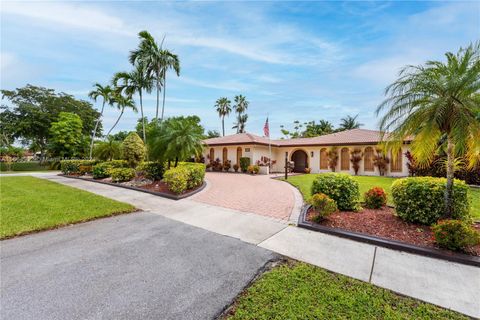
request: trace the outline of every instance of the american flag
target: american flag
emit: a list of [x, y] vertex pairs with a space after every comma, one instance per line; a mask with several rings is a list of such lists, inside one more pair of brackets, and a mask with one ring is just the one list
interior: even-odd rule
[[269, 137], [269, 125], [268, 116], [267, 118], [263, 129], [264, 131], [264, 135], [267, 137]]

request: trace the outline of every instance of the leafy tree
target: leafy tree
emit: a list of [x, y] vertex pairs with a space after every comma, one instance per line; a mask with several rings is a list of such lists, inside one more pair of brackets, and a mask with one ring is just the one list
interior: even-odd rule
[[445, 216], [450, 217], [453, 211], [452, 206], [453, 180], [456, 157], [464, 155], [468, 158], [470, 167], [474, 167], [480, 158], [480, 123], [475, 119], [480, 105], [479, 93], [480, 89], [480, 41], [465, 48], [461, 48], [456, 54], [450, 52], [446, 53], [446, 62], [436, 61], [428, 61], [423, 65], [406, 67], [401, 71], [397, 80], [387, 87], [386, 92], [387, 97], [377, 108], [377, 115], [385, 111], [380, 122], [380, 130], [392, 132], [388, 135], [387, 145], [395, 151], [399, 150], [403, 141], [408, 137], [414, 137], [411, 147], [414, 160], [417, 164], [425, 166], [429, 165], [435, 157], [438, 149], [438, 141], [444, 136], [447, 142], [447, 155], [446, 174], [447, 178], [445, 194]]
[[224, 120], [225, 116], [229, 115], [231, 111], [230, 103], [231, 103], [229, 99], [225, 97], [222, 97], [217, 100], [215, 105], [217, 113], [222, 120], [222, 128], [223, 136], [225, 136]]
[[146, 151], [145, 149], [145, 145], [139, 135], [135, 132], [131, 132], [123, 142], [123, 155], [124, 159], [128, 161], [129, 165], [134, 169], [140, 162], [144, 160]]
[[108, 131], [107, 136], [109, 135], [116, 126], [120, 120], [126, 108], [132, 109], [135, 112], [137, 112], [137, 109], [133, 100], [131, 96], [127, 95], [123, 95], [123, 94], [119, 92], [115, 92], [113, 96], [112, 97], [112, 103], [117, 105], [116, 106], [119, 111], [120, 109], [120, 113], [116, 121], [110, 130]]
[[164, 38], [161, 44], [159, 45], [148, 31], [142, 31], [138, 34], [140, 39], [140, 43], [137, 49], [131, 51], [129, 59], [132, 64], [140, 63], [146, 66], [148, 75], [154, 77], [156, 83], [157, 101], [155, 119], [158, 119], [159, 103], [159, 94], [163, 84], [163, 98], [161, 120], [163, 120], [165, 103], [166, 81], [166, 74], [169, 69], [173, 69], [178, 77], [180, 73], [180, 62], [178, 56], [165, 49], [162, 48]]
[[[60, 112], [68, 112], [77, 114], [81, 118], [83, 125], [82, 130], [82, 134], [87, 136], [91, 135], [95, 127], [96, 122], [100, 115], [89, 102], [75, 99], [73, 96], [63, 93], [55, 93], [54, 89], [49, 89], [42, 87], [29, 85], [15, 90], [1, 90], [2, 98], [8, 100], [10, 104], [2, 106], [3, 110], [1, 120], [7, 119], [8, 123], [8, 127], [2, 124], [2, 133], [6, 133], [7, 139], [19, 139], [25, 144], [29, 144], [33, 151], [40, 151], [43, 159], [46, 150], [49, 143], [51, 124], [58, 120]], [[100, 136], [102, 128], [101, 123], [99, 123], [96, 132], [96, 136]]]
[[128, 96], [132, 96], [136, 93], [140, 94], [139, 95], [140, 109], [141, 113], [142, 127], [142, 133], [143, 141], [146, 142], [145, 118], [144, 114], [143, 105], [143, 91], [150, 93], [152, 89], [153, 83], [152, 77], [148, 75], [146, 67], [142, 63], [138, 63], [134, 66], [134, 70], [130, 72], [119, 72], [114, 75], [112, 82], [119, 90]]
[[220, 133], [218, 131], [214, 130], [208, 130], [208, 131], [205, 137], [207, 139], [220, 137]]
[[235, 106], [234, 104], [234, 109], [237, 114], [237, 120], [236, 124], [231, 128], [233, 129], [237, 129], [237, 133], [241, 133], [245, 132], [245, 129], [246, 123], [248, 119], [248, 115], [244, 113], [246, 112], [247, 108], [248, 110], [249, 103], [243, 95], [238, 95], [234, 97]]
[[156, 125], [152, 131], [152, 138], [149, 142], [149, 148], [151, 159], [162, 162], [175, 160], [175, 165], [180, 161], [188, 159], [193, 156], [200, 156], [203, 150], [204, 129], [200, 124], [200, 120], [197, 116], [181, 117], [169, 118], [160, 123], [155, 122]]
[[111, 104], [113, 91], [111, 87], [107, 85], [108, 86], [103, 86], [98, 83], [96, 83], [93, 90], [89, 93], [89, 97], [96, 102], [99, 97], [103, 98], [102, 99], [102, 107], [100, 113], [100, 115], [95, 123], [94, 129], [92, 133], [90, 148], [89, 158], [92, 159], [93, 148], [94, 144], [95, 136], [99, 124], [104, 111], [105, 103]]
[[335, 131], [342, 131], [356, 129], [360, 128], [363, 124], [360, 123], [356, 120], [358, 116], [358, 114], [353, 117], [349, 115], [348, 115], [344, 118], [341, 119], [341, 122], [338, 129]]
[[122, 156], [122, 142], [117, 140], [113, 136], [109, 136], [106, 141], [100, 141], [95, 145], [94, 152], [96, 158], [103, 161], [111, 161], [115, 159], [120, 159]]
[[[320, 120], [317, 124], [314, 119], [313, 121], [306, 122], [302, 124], [297, 120], [293, 122], [294, 127], [294, 131], [290, 131], [286, 129], [284, 125], [280, 126], [282, 134], [287, 138], [299, 138], [314, 137], [332, 133], [334, 132], [333, 126], [330, 122], [325, 120]], [[303, 131], [300, 129], [305, 128]]]
[[128, 131], [119, 131], [118, 133], [112, 134], [108, 136], [107, 140], [109, 139], [113, 139], [114, 141], [123, 142], [125, 140], [129, 133]]
[[82, 134], [82, 128], [83, 126], [81, 118], [77, 115], [72, 113], [61, 112], [57, 122], [53, 122], [50, 129], [50, 136], [51, 134], [49, 149], [53, 156], [69, 157], [73, 157], [77, 156], [81, 153], [82, 145], [85, 140]]

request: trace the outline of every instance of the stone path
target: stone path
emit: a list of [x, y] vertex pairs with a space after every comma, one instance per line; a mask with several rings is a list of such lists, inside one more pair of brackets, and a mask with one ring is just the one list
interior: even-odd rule
[[298, 198], [300, 197], [300, 207], [301, 205], [301, 196], [295, 188], [281, 181], [276, 180], [267, 175], [255, 175], [215, 172], [206, 172], [206, 178], [208, 185], [204, 191], [193, 196], [192, 200], [213, 205], [245, 212], [255, 213], [261, 215], [285, 221], [289, 220], [292, 213], [299, 212]]

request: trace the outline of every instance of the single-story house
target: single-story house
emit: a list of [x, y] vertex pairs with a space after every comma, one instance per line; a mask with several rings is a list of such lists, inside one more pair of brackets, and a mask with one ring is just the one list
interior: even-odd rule
[[[359, 167], [358, 175], [380, 175], [378, 167], [374, 165], [374, 160], [377, 154], [378, 145], [381, 141], [381, 131], [361, 129], [354, 129], [321, 136], [309, 138], [283, 139], [271, 139], [248, 133], [242, 133], [203, 140], [206, 145], [204, 154], [205, 162], [209, 163], [218, 159], [223, 163], [229, 159], [232, 166], [240, 163], [240, 157], [248, 157], [253, 165], [263, 161], [271, 156], [274, 163], [271, 167], [271, 172], [283, 172], [285, 167], [285, 157], [293, 163], [293, 172], [305, 172], [306, 167], [311, 169], [311, 173], [330, 172], [328, 152], [332, 150], [337, 153], [338, 159], [334, 172], [344, 172], [352, 174], [355, 173], [351, 160], [351, 152], [355, 150], [360, 152], [362, 158], [358, 163]], [[386, 155], [390, 161], [385, 171], [385, 176], [408, 176], [407, 158], [405, 154], [409, 149], [410, 141], [404, 141], [401, 151], [396, 157], [392, 157], [391, 151]]]

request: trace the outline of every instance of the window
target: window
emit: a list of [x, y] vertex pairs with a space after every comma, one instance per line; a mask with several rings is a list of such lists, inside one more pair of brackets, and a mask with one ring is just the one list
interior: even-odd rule
[[215, 155], [214, 148], [211, 148], [210, 151], [210, 159], [211, 161], [215, 161]]
[[228, 151], [226, 147], [224, 147], [223, 150], [222, 160], [224, 164], [228, 159]]
[[245, 152], [250, 152], [250, 148], [245, 148]]
[[341, 170], [346, 170], [346, 171], [350, 170], [350, 160], [349, 149], [347, 148], [342, 148], [341, 151]]
[[320, 151], [320, 169], [328, 169], [328, 161], [327, 150], [326, 148], [322, 148]]
[[364, 156], [364, 171], [374, 171], [374, 165], [373, 161], [374, 155], [374, 151], [372, 147], [368, 147], [365, 149]]
[[392, 161], [391, 164], [391, 171], [394, 172], [401, 172], [402, 170], [402, 154], [401, 150], [399, 150], [395, 158], [392, 152], [391, 157]]

